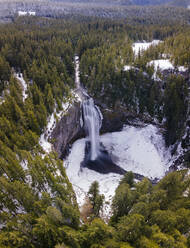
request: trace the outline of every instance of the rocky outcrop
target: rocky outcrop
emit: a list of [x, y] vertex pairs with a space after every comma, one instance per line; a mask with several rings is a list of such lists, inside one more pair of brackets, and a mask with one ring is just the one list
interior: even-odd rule
[[162, 127], [162, 126], [155, 122], [155, 120], [149, 116], [144, 114], [136, 114], [135, 112], [131, 112], [126, 109], [127, 108], [120, 107], [120, 108], [112, 110], [100, 108], [103, 116], [102, 125], [100, 132], [102, 133], [113, 132], [121, 131], [124, 125], [130, 125], [138, 127], [143, 127], [147, 125], [145, 124], [151, 124], [156, 125]]
[[83, 129], [81, 126], [80, 122], [81, 112], [81, 107], [79, 102], [75, 102], [70, 108], [68, 111], [61, 119], [57, 124], [51, 135], [51, 138], [54, 142], [53, 143], [55, 151], [58, 153], [59, 158], [61, 158], [65, 157], [68, 153], [71, 144], [76, 140], [80, 138], [85, 136]]
[[135, 115], [132, 116], [130, 113], [130, 115], [124, 110], [115, 111], [106, 109], [101, 109], [103, 117], [101, 131], [100, 131], [101, 133], [112, 132], [118, 131], [122, 130], [124, 124], [127, 124], [127, 120], [130, 118], [135, 118]]

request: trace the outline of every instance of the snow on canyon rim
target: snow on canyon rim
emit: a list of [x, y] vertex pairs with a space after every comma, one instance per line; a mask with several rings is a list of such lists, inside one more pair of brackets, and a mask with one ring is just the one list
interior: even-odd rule
[[[128, 171], [132, 171], [141, 174], [150, 178], [159, 178], [163, 177], [168, 168], [171, 163], [171, 157], [169, 151], [166, 150], [163, 138], [159, 129], [152, 125], [148, 125], [145, 127], [141, 127], [125, 126], [122, 131], [118, 132], [108, 133], [101, 136], [100, 140], [111, 155], [116, 158], [116, 164]], [[110, 201], [113, 196], [122, 176], [120, 175], [111, 173], [107, 174], [101, 174], [86, 168], [80, 169], [80, 165], [84, 158], [84, 153], [86, 138], [75, 141], [73, 145], [71, 151], [64, 164], [66, 168], [67, 174], [74, 188], [79, 206], [83, 205], [87, 193], [92, 182], [97, 181], [99, 182], [100, 189], [100, 193], [105, 195], [105, 200]]]

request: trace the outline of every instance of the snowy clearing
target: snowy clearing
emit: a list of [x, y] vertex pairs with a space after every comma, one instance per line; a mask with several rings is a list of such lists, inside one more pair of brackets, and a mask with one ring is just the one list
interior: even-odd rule
[[140, 53], [141, 53], [146, 50], [152, 45], [155, 46], [159, 44], [159, 43], [163, 41], [158, 40], [154, 40], [151, 42], [137, 42], [133, 43], [132, 48], [135, 55], [136, 57], [140, 51]]
[[180, 72], [185, 72], [189, 69], [183, 66], [179, 66], [178, 69]]
[[[157, 71], [160, 70], [162, 71], [167, 70], [174, 70], [175, 68], [173, 64], [171, 63], [169, 59], [162, 59], [158, 60], [153, 60], [148, 63], [147, 62], [147, 66], [152, 66], [152, 65], [154, 66], [154, 70], [153, 79], [158, 80], [160, 80], [157, 75]], [[188, 69], [183, 66], [180, 66], [176, 68], [179, 72], [186, 72]]]
[[[169, 167], [171, 158], [169, 151], [166, 151], [163, 138], [158, 128], [152, 125], [148, 125], [148, 126], [141, 128], [130, 126], [124, 127], [122, 131], [105, 134], [100, 137], [100, 140], [112, 156], [115, 157], [115, 163], [128, 171], [132, 171], [141, 174], [150, 178], [162, 178]], [[99, 182], [100, 188], [100, 193], [105, 195], [105, 200], [111, 202], [111, 200], [122, 176], [112, 173], [104, 175], [88, 169], [84, 168], [80, 171], [80, 165], [84, 158], [85, 143], [86, 139], [80, 139], [73, 144], [71, 151], [64, 164], [65, 165], [68, 177], [74, 188], [77, 197], [77, 201], [80, 207], [83, 205], [86, 193], [87, 193], [92, 182], [96, 180]], [[111, 211], [110, 206], [106, 211]]]
[[154, 60], [150, 61], [147, 65], [151, 66], [153, 65], [156, 72], [157, 72], [158, 69], [162, 70], [163, 72], [163, 70], [174, 69], [174, 67], [172, 63], [171, 64], [170, 60], [166, 59], [162, 59], [158, 60]]
[[[171, 63], [169, 59], [162, 59], [158, 60], [154, 60], [150, 61], [147, 65], [151, 66], [152, 64], [154, 67], [156, 72], [159, 68], [162, 72], [164, 70], [175, 69], [174, 65]], [[188, 69], [183, 66], [178, 66], [180, 67], [176, 67], [179, 72], [186, 72]]]

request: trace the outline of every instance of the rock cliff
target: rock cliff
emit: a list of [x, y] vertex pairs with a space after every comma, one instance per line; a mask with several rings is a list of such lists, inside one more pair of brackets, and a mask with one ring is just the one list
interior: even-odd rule
[[62, 158], [67, 155], [71, 143], [72, 143], [79, 138], [84, 137], [85, 135], [80, 123], [81, 111], [81, 107], [79, 102], [75, 102], [70, 108], [67, 113], [67, 114], [62, 117], [61, 119], [57, 124], [51, 135], [51, 139], [55, 140], [54, 141], [53, 145], [55, 150], [58, 154], [59, 158]]

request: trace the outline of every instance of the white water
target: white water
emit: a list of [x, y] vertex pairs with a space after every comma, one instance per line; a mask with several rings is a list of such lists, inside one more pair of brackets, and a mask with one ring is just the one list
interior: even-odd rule
[[85, 90], [81, 87], [80, 82], [79, 60], [79, 58], [76, 54], [75, 59], [75, 81], [77, 93], [79, 94], [81, 99], [84, 102], [82, 103], [83, 109], [83, 115], [86, 133], [87, 133], [89, 141], [91, 145], [90, 152], [90, 158], [91, 160], [95, 160], [98, 156], [100, 151], [99, 132], [101, 125], [102, 120], [102, 116], [100, 111], [97, 106], [94, 105], [94, 103], [93, 99], [89, 97]]
[[75, 79], [76, 89], [79, 89], [80, 87], [80, 79], [79, 64], [79, 58], [76, 54], [75, 59]]
[[95, 160], [98, 156], [100, 151], [99, 132], [101, 125], [101, 116], [98, 109], [97, 108], [94, 104], [94, 102], [92, 98], [88, 99], [83, 102], [83, 112], [85, 127], [86, 131], [88, 135], [91, 146], [91, 160]]

